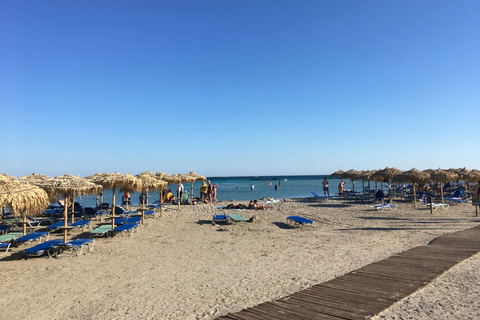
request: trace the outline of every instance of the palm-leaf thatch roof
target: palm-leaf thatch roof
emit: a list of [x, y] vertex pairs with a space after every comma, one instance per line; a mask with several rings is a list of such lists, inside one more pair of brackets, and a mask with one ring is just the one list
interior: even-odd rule
[[171, 176], [174, 178], [178, 181], [177, 184], [182, 183], [194, 182], [196, 181], [193, 177], [183, 174], [178, 173]]
[[415, 168], [400, 173], [394, 176], [393, 181], [396, 182], [407, 183], [405, 182], [420, 183], [425, 183], [429, 181], [430, 181], [430, 174], [426, 173], [427, 172], [420, 171]]
[[330, 174], [330, 176], [334, 177], [338, 177], [342, 179], [344, 178], [344, 174], [347, 173], [343, 170], [339, 170], [335, 172]]
[[128, 173], [124, 175], [120, 173], [115, 172], [111, 173], [98, 173], [85, 178], [97, 184], [101, 185], [105, 189], [111, 189], [109, 190], [118, 189], [122, 191], [141, 190], [141, 181], [137, 178]]
[[351, 181], [355, 181], [359, 180], [360, 172], [356, 170], [352, 169], [349, 170], [343, 174], [343, 178], [347, 178], [351, 180]]
[[177, 184], [179, 183], [177, 178], [176, 178], [171, 175], [162, 172], [158, 172], [154, 175], [156, 175], [158, 179], [165, 181], [169, 184]]
[[79, 176], [65, 174], [46, 180], [38, 185], [48, 193], [50, 200], [56, 200], [62, 195], [65, 197], [70, 197], [74, 195], [80, 196], [84, 195], [93, 194], [97, 194], [101, 192], [102, 187]]
[[469, 178], [468, 180], [473, 182], [477, 182], [480, 181], [480, 171], [475, 169], [472, 169], [469, 174]]
[[366, 181], [371, 180], [371, 176], [377, 171], [366, 170], [364, 171], [360, 171], [358, 175], [358, 179], [361, 180]]
[[40, 188], [32, 185], [24, 184], [14, 181], [10, 181], [0, 180], [0, 207], [8, 206], [14, 215], [20, 215], [20, 211], [25, 214], [28, 212], [29, 214], [34, 215], [38, 212], [40, 212], [47, 208], [50, 203], [47, 193]]
[[32, 174], [20, 177], [16, 179], [18, 182], [23, 183], [34, 185], [38, 185], [51, 178], [43, 174], [32, 173]]
[[145, 189], [153, 190], [157, 189], [166, 184], [167, 183], [162, 180], [158, 179], [156, 175], [152, 172], [148, 171], [146, 171], [134, 176], [137, 178], [141, 181], [142, 185], [142, 190], [147, 190]]
[[385, 180], [392, 180], [394, 177], [395, 176], [401, 173], [402, 171], [396, 168], [388, 167], [385, 168], [380, 170], [379, 170], [373, 174], [372, 173], [372, 178], [374, 181], [381, 182]]
[[185, 176], [188, 176], [195, 180], [192, 182], [201, 181], [205, 181], [207, 178], [204, 176], [198, 174], [193, 171], [191, 171]]
[[430, 181], [432, 181], [436, 183], [440, 183], [452, 181], [458, 179], [458, 174], [454, 173], [453, 172], [441, 169], [428, 169], [423, 171], [430, 174]]
[[14, 181], [16, 178], [5, 173], [1, 174], [0, 175], [0, 181]]

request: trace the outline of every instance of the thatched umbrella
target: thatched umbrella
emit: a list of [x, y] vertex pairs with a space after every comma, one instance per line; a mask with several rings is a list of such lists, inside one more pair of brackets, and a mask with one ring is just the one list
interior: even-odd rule
[[101, 186], [78, 176], [65, 174], [46, 180], [42, 183], [38, 185], [46, 191], [50, 199], [57, 199], [61, 196], [63, 196], [65, 201], [64, 206], [64, 242], [67, 243], [68, 219], [68, 213], [69, 199], [71, 199], [72, 209], [72, 214], [71, 221], [73, 222], [74, 218], [73, 214], [74, 208], [74, 201], [75, 195], [79, 196], [93, 194], [97, 194], [101, 188]]
[[447, 182], [454, 181], [458, 179], [458, 175], [452, 172], [446, 171], [447, 170], [437, 169], [428, 169], [423, 171], [426, 172], [430, 174], [430, 180], [436, 183], [440, 184], [440, 188], [441, 194], [442, 203], [444, 203], [443, 184]]
[[344, 176], [346, 172], [342, 170], [339, 170], [335, 172], [330, 174], [331, 177], [338, 177], [342, 179], [345, 177], [346, 176]]
[[472, 169], [469, 174], [469, 181], [476, 182], [480, 181], [480, 171], [475, 169]]
[[[165, 173], [160, 171], [155, 174], [157, 178], [158, 179], [167, 182], [167, 186], [169, 184], [175, 184], [177, 180], [171, 175]], [[163, 202], [164, 204], [163, 191], [166, 189], [159, 189], [161, 205], [162, 209], [162, 216], [163, 214]]]
[[12, 176], [5, 173], [1, 174], [0, 175], [0, 180], [5, 181], [12, 181], [16, 180], [16, 178]]
[[351, 180], [352, 184], [352, 191], [355, 192], [355, 181], [359, 180], [360, 172], [356, 170], [352, 169], [349, 170], [343, 174], [343, 178], [347, 178]]
[[465, 192], [467, 195], [468, 189], [468, 185], [471, 180], [471, 170], [466, 169], [466, 167], [463, 168], [453, 169], [446, 170], [458, 175], [458, 179], [466, 181], [465, 182]]
[[[146, 192], [147, 194], [147, 199], [148, 197], [148, 191], [150, 190], [154, 190], [158, 189], [165, 184], [161, 181], [162, 180], [157, 179], [156, 175], [150, 171], [146, 171], [135, 176], [141, 181], [142, 185], [141, 189], [142, 193]], [[142, 225], [144, 222], [144, 213], [146, 209], [145, 208], [145, 197], [142, 197]]]
[[366, 171], [360, 171], [359, 175], [358, 176], [359, 179], [362, 180], [362, 185], [364, 191], [364, 182], [367, 181], [368, 181], [369, 196], [371, 196], [371, 193], [370, 182], [372, 175], [377, 171], [364, 170]]
[[180, 196], [180, 189], [179, 187], [181, 183], [186, 182], [191, 182], [192, 180], [191, 178], [183, 174], [177, 173], [172, 176], [173, 179], [175, 179], [175, 183], [178, 185], [177, 192], [177, 198], [178, 208], [180, 211], [180, 205], [181, 201]]
[[190, 171], [186, 176], [191, 178], [192, 179], [191, 186], [191, 198], [193, 202], [193, 183], [197, 181], [205, 181], [207, 179], [206, 177], [195, 173], [196, 172]]
[[141, 189], [141, 181], [130, 174], [125, 175], [115, 172], [111, 173], [103, 174], [97, 174], [96, 177], [92, 176], [89, 177], [90, 180], [104, 187], [104, 189], [112, 189], [112, 204], [111, 208], [112, 212], [112, 229], [115, 225], [115, 193], [118, 188], [121, 191], [126, 191], [137, 190]]
[[14, 181], [8, 180], [4, 178], [0, 178], [0, 207], [8, 207], [13, 214], [18, 216], [21, 212], [23, 223], [23, 234], [26, 235], [26, 220], [27, 214], [35, 215], [38, 212], [40, 212], [47, 208], [50, 203], [47, 193], [40, 188], [32, 185], [24, 184]]
[[38, 185], [51, 178], [47, 176], [42, 174], [32, 173], [32, 174], [20, 177], [16, 179], [18, 182], [23, 183], [34, 185]]
[[395, 182], [399, 182], [403, 183], [408, 182], [412, 182], [413, 184], [413, 190], [414, 206], [417, 207], [416, 194], [416, 184], [419, 183], [425, 183], [429, 181], [430, 179], [430, 174], [426, 173], [427, 172], [420, 171], [415, 168], [413, 168], [409, 170], [401, 173], [395, 176], [393, 179]]
[[402, 172], [401, 170], [395, 168], [387, 167], [385, 169], [379, 170], [373, 174], [372, 175], [372, 179], [379, 182], [384, 182], [382, 181], [387, 180], [388, 182], [389, 191], [390, 203], [392, 202], [391, 185], [391, 181], [394, 177]]

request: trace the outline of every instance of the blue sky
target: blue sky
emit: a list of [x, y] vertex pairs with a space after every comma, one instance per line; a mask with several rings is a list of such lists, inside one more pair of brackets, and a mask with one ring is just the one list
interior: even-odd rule
[[84, 176], [98, 172], [140, 173], [147, 170], [172, 174], [193, 171], [207, 176], [325, 174], [341, 169], [376, 169], [392, 166], [403, 170], [458, 167], [479, 168], [480, 46], [480, 1], [415, 1], [344, 1], [216, 0], [194, 1], [17, 1], [0, 2], [0, 114], [2, 121], [0, 172], [20, 176], [36, 172], [53, 176], [66, 173]]

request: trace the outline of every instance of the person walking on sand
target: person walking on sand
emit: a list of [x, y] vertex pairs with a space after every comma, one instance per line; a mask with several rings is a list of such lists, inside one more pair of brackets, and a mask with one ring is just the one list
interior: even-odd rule
[[327, 194], [328, 196], [329, 197], [330, 197], [329, 192], [329, 188], [328, 183], [329, 185], [327, 178], [325, 177], [322, 182], [323, 189], [325, 197]]

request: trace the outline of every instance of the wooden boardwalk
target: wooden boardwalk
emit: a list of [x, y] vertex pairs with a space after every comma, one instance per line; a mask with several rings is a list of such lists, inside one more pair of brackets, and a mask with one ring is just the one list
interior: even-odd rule
[[428, 245], [414, 248], [383, 260], [366, 266], [358, 270], [275, 301], [265, 303], [234, 313], [217, 318], [223, 320], [277, 320], [314, 319], [318, 320], [327, 319], [367, 319], [389, 307], [394, 303], [415, 292], [452, 267], [456, 264], [480, 251], [480, 226], [474, 228], [461, 231], [440, 237]]

